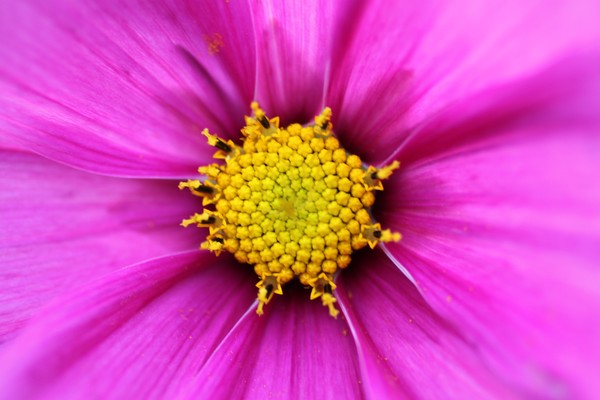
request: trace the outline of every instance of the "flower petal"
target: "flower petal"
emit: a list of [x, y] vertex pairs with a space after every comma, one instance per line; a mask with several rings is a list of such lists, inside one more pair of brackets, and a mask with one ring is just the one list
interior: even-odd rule
[[197, 202], [178, 190], [175, 182], [108, 178], [78, 171], [59, 165], [35, 155], [0, 151], [0, 218], [2, 225], [0, 232], [0, 343], [11, 337], [46, 301], [89, 280], [131, 263], [154, 257], [197, 247], [198, 241], [195, 235], [179, 226], [179, 221], [194, 212]]
[[591, 133], [600, 132], [600, 118], [597, 113], [597, 105], [600, 101], [600, 78], [597, 72], [600, 67], [600, 53], [596, 53], [566, 58], [535, 75], [481, 92], [457, 102], [422, 122], [384, 163], [389, 163], [392, 158], [401, 160], [404, 165], [416, 162], [430, 162], [437, 158], [441, 158], [475, 148], [489, 146], [504, 140], [516, 140], [509, 138], [522, 126], [538, 126], [537, 132], [543, 137], [547, 135], [544, 125], [554, 129], [560, 126], [565, 131], [573, 127], [585, 129]]
[[355, 348], [351, 338], [347, 333], [346, 324], [330, 317], [319, 301], [309, 301], [307, 291], [290, 285], [285, 288], [285, 295], [274, 299], [267, 307], [265, 315], [258, 317], [253, 306], [229, 334], [203, 366], [191, 384], [188, 398], [228, 399], [232, 398], [263, 399], [268, 397], [281, 398], [362, 398], [359, 376], [355, 362]]
[[[499, 131], [509, 130], [498, 139], [474, 146], [462, 146], [444, 156], [407, 165], [389, 184], [395, 188], [382, 199], [384, 212], [379, 217], [388, 226], [403, 233], [403, 241], [387, 246], [396, 262], [406, 268], [414, 278], [423, 296], [434, 310], [457, 326], [461, 333], [480, 345], [481, 355], [505, 381], [535, 396], [580, 398], [600, 392], [600, 386], [595, 376], [600, 361], [600, 296], [597, 288], [600, 283], [600, 190], [596, 184], [600, 176], [600, 136], [597, 122], [569, 117], [563, 110], [553, 108], [546, 124], [536, 116], [530, 121], [500, 126]], [[495, 136], [486, 130], [498, 128], [492, 124], [480, 131], [481, 135]], [[576, 102], [577, 98], [565, 98], [566, 103]]]
[[337, 294], [358, 346], [359, 356], [366, 388], [370, 389], [370, 398], [484, 398], [501, 397], [506, 391], [478, 356], [478, 344], [461, 335], [460, 331], [440, 317], [431, 309], [412, 284], [381, 252], [359, 254], [349, 269], [339, 276]]
[[292, 1], [284, 2], [273, 0], [264, 1], [253, 0], [252, 6], [255, 24], [258, 67], [258, 80], [256, 97], [268, 115], [280, 115], [284, 124], [295, 122], [308, 123], [322, 110], [325, 82], [331, 56], [333, 39], [339, 27], [347, 16], [348, 2], [318, 0], [314, 1]]
[[344, 41], [336, 44], [332, 68], [332, 79], [326, 102], [334, 109], [334, 125], [344, 140], [344, 145], [352, 152], [359, 152], [369, 162], [382, 162], [406, 137], [412, 128], [455, 101], [469, 97], [473, 94], [535, 73], [567, 55], [598, 48], [597, 44], [600, 39], [600, 25], [596, 23], [600, 3], [592, 1], [577, 1], [559, 0], [550, 6], [544, 1], [497, 0], [484, 2], [427, 0], [419, 2], [365, 2], [363, 8], [358, 11], [355, 25], [350, 27]]
[[230, 264], [228, 258], [215, 260], [211, 254], [194, 251], [150, 261], [117, 271], [74, 292], [47, 308], [7, 350], [0, 365], [0, 396], [4, 398], [53, 398], [70, 399], [93, 398], [174, 398], [183, 385], [188, 382], [222, 338], [232, 327], [254, 298], [256, 290], [246, 282], [253, 273], [234, 270], [238, 267]]
[[103, 174], [152, 177], [165, 176], [190, 176], [200, 160], [209, 160], [211, 151], [199, 133], [205, 126], [226, 135], [238, 132], [253, 95], [255, 72], [251, 22], [245, 2], [200, 2], [172, 3], [153, 1], [74, 2], [66, 0], [54, 2], [27, 1], [12, 5], [5, 3], [0, 8], [0, 34], [3, 38], [0, 48], [0, 92], [0, 128], [13, 140], [49, 158]]

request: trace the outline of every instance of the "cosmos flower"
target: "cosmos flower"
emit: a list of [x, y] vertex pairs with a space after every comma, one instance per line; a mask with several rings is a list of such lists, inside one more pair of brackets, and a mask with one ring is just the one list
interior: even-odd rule
[[[35, 0], [0, 3], [0, 224], [0, 398], [480, 398], [499, 397], [585, 398], [600, 394], [597, 372], [600, 358], [600, 271], [600, 190], [597, 185], [600, 169], [600, 98], [598, 5], [593, 2], [471, 1], [290, 2], [241, 0], [172, 2]], [[256, 273], [227, 254], [215, 255], [198, 249], [202, 233], [178, 226], [181, 220], [201, 210], [198, 200], [177, 190], [178, 181], [196, 177], [197, 167], [212, 163], [212, 149], [200, 133], [205, 127], [227, 140], [237, 141], [253, 100], [283, 124], [308, 124], [327, 106], [331, 107], [335, 134], [344, 148], [375, 168], [400, 162], [371, 211], [376, 221], [402, 235], [402, 240], [353, 255], [353, 264], [336, 275], [336, 294], [341, 315], [335, 320], [298, 285], [291, 284], [256, 316]]]

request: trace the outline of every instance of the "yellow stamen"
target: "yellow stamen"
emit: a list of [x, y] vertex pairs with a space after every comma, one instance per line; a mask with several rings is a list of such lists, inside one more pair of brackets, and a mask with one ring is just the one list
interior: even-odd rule
[[327, 136], [331, 133], [332, 125], [330, 121], [331, 120], [332, 112], [330, 108], [326, 107], [320, 115], [315, 118], [315, 125], [314, 127], [315, 133], [319, 134], [323, 136]]
[[257, 314], [262, 316], [264, 305], [268, 303], [272, 298], [274, 294], [282, 295], [283, 293], [280, 282], [277, 276], [275, 275], [264, 274], [261, 279], [256, 286], [259, 288], [258, 295], [258, 299], [259, 303], [257, 309]]
[[180, 182], [178, 186], [179, 189], [181, 190], [185, 188], [195, 189], [199, 187], [201, 184], [202, 183], [198, 180], [188, 180], [185, 182]]
[[226, 159], [229, 154], [238, 149], [236, 145], [230, 140], [226, 141], [216, 136], [209, 133], [208, 129], [203, 129], [202, 134], [208, 139], [208, 144], [218, 149], [218, 150], [213, 157], [217, 159]]
[[335, 308], [334, 304], [337, 300], [333, 295], [329, 293], [325, 293], [322, 297], [322, 303], [323, 305], [328, 307], [329, 311], [329, 314], [336, 319], [340, 311]]
[[359, 157], [347, 153], [333, 134], [331, 109], [326, 108], [315, 119], [314, 125], [306, 126], [295, 124], [280, 129], [278, 117], [270, 118], [254, 101], [251, 106], [253, 117], [246, 117], [246, 125], [241, 129], [245, 139], [241, 146], [205, 131], [201, 133], [207, 138], [208, 144], [216, 148], [215, 158], [224, 160], [224, 164], [212, 164], [198, 168], [199, 172], [207, 177], [204, 181], [193, 179], [180, 183], [179, 189], [187, 188], [195, 195], [203, 197], [203, 204], [209, 208], [182, 221], [183, 226], [195, 225], [202, 228], [209, 228], [209, 235], [200, 247], [219, 255], [222, 250], [232, 253], [238, 261], [252, 265], [259, 278], [257, 314], [262, 315], [266, 304], [277, 294], [283, 294], [282, 285], [296, 278], [304, 285], [312, 288], [310, 299], [320, 298], [332, 317], [337, 317], [334, 276], [350, 264], [352, 252], [368, 246], [373, 248], [380, 242], [399, 242], [401, 234], [382, 228], [372, 217], [370, 211], [375, 201], [374, 190], [383, 190], [382, 180], [388, 179], [399, 166], [398, 161], [382, 168], [364, 167]]
[[391, 165], [387, 166], [377, 169], [371, 166], [366, 170], [363, 176], [363, 180], [366, 188], [373, 190], [384, 190], [383, 185], [381, 181], [389, 178], [392, 174], [394, 170], [398, 169], [400, 165], [398, 161], [394, 161]]

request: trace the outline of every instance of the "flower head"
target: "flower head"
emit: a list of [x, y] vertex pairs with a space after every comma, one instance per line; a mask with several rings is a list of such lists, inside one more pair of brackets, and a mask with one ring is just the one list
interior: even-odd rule
[[[301, 398], [594, 397], [600, 390], [595, 375], [598, 368], [600, 224], [599, 151], [598, 5], [591, 1], [529, 2], [299, 2], [260, 1], [161, 2], [26, 1], [0, 4], [0, 162], [2, 186], [0, 193], [0, 398]], [[252, 218], [251, 192], [229, 183], [239, 172], [219, 177], [230, 165], [243, 163], [240, 148], [266, 145], [266, 153], [279, 155], [284, 142], [265, 138], [288, 133], [305, 130], [328, 142], [332, 126], [339, 144], [336, 170], [360, 171], [365, 189], [386, 180], [376, 202], [336, 186], [338, 191], [359, 198], [363, 224], [348, 240], [354, 251], [388, 229], [387, 238], [371, 251], [355, 251], [347, 269], [336, 243], [335, 272], [317, 238], [302, 272], [299, 253], [261, 254], [256, 247], [241, 251], [245, 223], [226, 209], [240, 206]], [[269, 278], [274, 291], [288, 262], [299, 281], [312, 263], [321, 269], [305, 279], [337, 318], [306, 298], [307, 290], [291, 281], [259, 318], [254, 311], [270, 299]], [[303, 195], [274, 198], [261, 207], [273, 211], [272, 227], [307, 210]], [[177, 190], [179, 181], [213, 205], [200, 211], [200, 201]], [[207, 225], [205, 230], [184, 229], [178, 224], [188, 215], [186, 224]], [[225, 160], [215, 164], [209, 142]], [[293, 227], [272, 230], [284, 239]], [[261, 102], [247, 119], [251, 102]], [[247, 259], [258, 271], [238, 262]], [[280, 117], [278, 126], [265, 115]]]
[[379, 243], [398, 242], [401, 234], [382, 229], [369, 212], [375, 201], [374, 191], [383, 189], [382, 181], [389, 178], [399, 164], [396, 160], [392, 165], [377, 169], [373, 167], [365, 168], [358, 156], [347, 154], [333, 134], [331, 121], [331, 109], [327, 108], [316, 118], [314, 125], [303, 127], [296, 123], [284, 128], [279, 128], [279, 118], [269, 119], [255, 101], [252, 105], [255, 116], [246, 120], [246, 126], [241, 130], [245, 137], [243, 145], [239, 146], [203, 131], [210, 145], [216, 148], [215, 158], [227, 160], [225, 165], [213, 164], [199, 168], [199, 172], [206, 175], [207, 180], [189, 179], [179, 184], [179, 189], [188, 188], [194, 194], [203, 198], [203, 205], [213, 205], [215, 210], [206, 209], [181, 222], [184, 227], [194, 224], [202, 228], [210, 228], [210, 234], [200, 247], [219, 255], [223, 250], [232, 253], [239, 262], [252, 265], [260, 280], [258, 284], [258, 314], [263, 315], [263, 306], [270, 301], [274, 294], [283, 294], [282, 286], [297, 277], [302, 285], [312, 288], [310, 299], [320, 298], [334, 318], [340, 313], [334, 306], [335, 274], [350, 265], [352, 252], [368, 246], [373, 248]]

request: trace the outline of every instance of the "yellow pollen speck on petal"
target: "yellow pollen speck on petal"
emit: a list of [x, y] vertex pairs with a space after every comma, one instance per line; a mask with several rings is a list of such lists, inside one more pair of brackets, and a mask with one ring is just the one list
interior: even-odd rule
[[224, 45], [223, 38], [221, 34], [217, 33], [213, 33], [212, 35], [203, 35], [203, 39], [206, 43], [208, 47], [208, 51], [209, 55], [214, 55], [220, 52], [220, 50]]
[[[231, 253], [239, 262], [252, 265], [258, 277], [257, 314], [262, 315], [266, 306], [276, 294], [282, 295], [284, 285], [294, 279], [311, 289], [310, 299], [320, 299], [332, 317], [337, 318], [334, 277], [350, 264], [352, 253], [367, 246], [373, 248], [383, 242], [398, 242], [401, 238], [400, 233], [381, 228], [370, 212], [375, 202], [375, 191], [383, 190], [382, 181], [387, 180], [400, 165], [397, 161], [379, 168], [365, 167], [358, 156], [347, 153], [333, 134], [332, 111], [327, 107], [314, 120], [314, 124], [307, 126], [295, 124], [280, 128], [278, 117], [269, 118], [256, 101], [251, 104], [252, 116], [245, 118], [246, 125], [241, 129], [244, 139], [241, 145], [212, 134], [206, 129], [202, 131], [209, 145], [215, 148], [214, 158], [223, 161], [198, 168], [204, 179], [192, 179], [179, 183], [179, 189], [188, 189], [195, 195], [203, 198], [204, 211], [183, 220], [181, 225], [185, 227], [192, 225], [208, 229], [208, 237], [199, 247], [219, 255], [223, 250]], [[217, 52], [222, 45], [222, 36], [216, 34], [206, 38], [210, 51]]]

